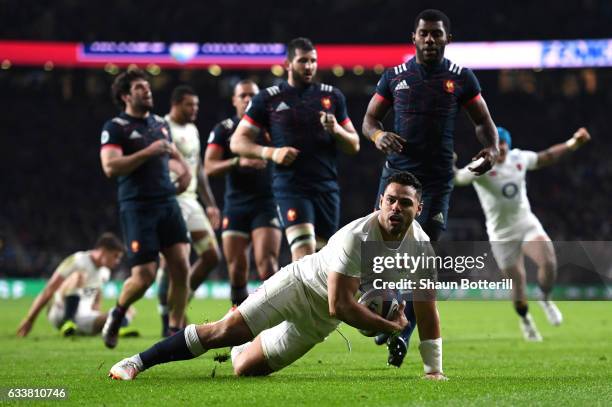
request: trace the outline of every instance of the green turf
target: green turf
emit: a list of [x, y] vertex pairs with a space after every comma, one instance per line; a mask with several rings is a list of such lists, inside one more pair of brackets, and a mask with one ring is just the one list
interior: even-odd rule
[[[212, 360], [217, 351], [211, 351], [196, 360], [158, 366], [142, 374], [133, 382], [117, 382], [106, 379], [107, 371], [114, 362], [144, 349], [158, 340], [159, 323], [154, 301], [144, 300], [137, 304], [138, 314], [133, 324], [143, 332], [142, 338], [121, 340], [116, 350], [106, 350], [99, 337], [63, 339], [41, 315], [28, 339], [13, 337], [18, 323], [27, 310], [29, 300], [0, 300], [0, 387], [63, 387], [69, 390], [68, 402], [91, 405], [205, 405], [210, 406], [281, 405], [368, 405], [372, 406], [433, 405], [611, 405], [612, 398], [612, 302], [568, 302], [559, 304], [567, 321], [560, 327], [549, 327], [538, 305], [532, 304], [532, 313], [545, 339], [544, 343], [524, 343], [520, 335], [517, 319], [508, 302], [443, 302], [439, 304], [444, 338], [444, 366], [449, 382], [437, 383], [421, 380], [422, 367], [414, 338], [406, 361], [401, 369], [386, 367], [386, 350], [373, 344], [345, 324], [339, 329], [351, 339], [353, 349], [350, 354], [343, 339], [336, 333], [293, 365], [267, 378], [234, 378], [229, 363], [219, 364]], [[192, 320], [216, 319], [227, 310], [227, 301], [194, 301], [189, 312]], [[49, 404], [64, 405], [67, 401], [55, 402]]]

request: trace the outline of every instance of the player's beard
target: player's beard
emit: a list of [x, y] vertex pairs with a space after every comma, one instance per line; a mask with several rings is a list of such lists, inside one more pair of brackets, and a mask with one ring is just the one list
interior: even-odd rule
[[312, 83], [314, 76], [316, 72], [312, 72], [310, 81], [305, 80], [305, 75], [298, 71], [294, 69], [293, 68], [291, 72], [293, 80], [296, 85], [300, 87], [304, 87], [308, 86]]
[[444, 45], [436, 47], [436, 51], [437, 51], [435, 59], [426, 59], [425, 56], [425, 47], [421, 48], [417, 48], [417, 52], [419, 55], [419, 59], [425, 64], [429, 66], [431, 66], [436, 65], [440, 63], [444, 57], [445, 47], [445, 45]]

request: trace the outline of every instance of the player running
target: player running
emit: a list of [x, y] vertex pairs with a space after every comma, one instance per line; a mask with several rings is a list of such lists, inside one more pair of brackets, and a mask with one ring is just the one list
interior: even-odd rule
[[[171, 111], [164, 117], [170, 128], [174, 144], [188, 165], [191, 178], [191, 182], [185, 191], [176, 197], [190, 235], [193, 248], [197, 255], [197, 259], [190, 269], [189, 285], [190, 291], [194, 292], [217, 265], [220, 259], [219, 247], [214, 230], [220, 226], [220, 213], [209, 186], [208, 179], [202, 168], [200, 142], [200, 136], [197, 128], [194, 123], [197, 117], [199, 106], [199, 97], [191, 87], [183, 85], [174, 88], [171, 97]], [[163, 331], [164, 337], [169, 334], [167, 299], [169, 280], [166, 269], [162, 268], [158, 273], [160, 312], [162, 317]], [[176, 179], [183, 169], [176, 160], [170, 160], [171, 179]], [[199, 195], [206, 206], [206, 213], [198, 201]]]
[[585, 128], [578, 129], [569, 140], [564, 143], [554, 145], [543, 151], [537, 152], [512, 149], [511, 135], [505, 128], [498, 127], [500, 142], [500, 154], [493, 168], [485, 175], [477, 176], [466, 167], [455, 172], [455, 184], [460, 186], [473, 184], [486, 217], [486, 226], [493, 254], [502, 273], [513, 279], [513, 295], [514, 307], [520, 318], [520, 327], [526, 341], [541, 341], [542, 338], [528, 310], [526, 291], [526, 280], [523, 256], [525, 255], [534, 261], [538, 268], [538, 283], [543, 295], [543, 300], [539, 302], [551, 324], [557, 326], [564, 320], [561, 313], [550, 297], [556, 276], [556, 258], [553, 245], [541, 224], [531, 210], [526, 188], [526, 172], [553, 164], [566, 155], [573, 152], [589, 141], [591, 137]]
[[[235, 85], [232, 102], [236, 110], [236, 115], [217, 124], [210, 134], [206, 151], [204, 165], [207, 176], [225, 176], [225, 194], [223, 214], [223, 230], [222, 235], [223, 249], [227, 265], [231, 288], [230, 296], [233, 305], [237, 306], [248, 297], [247, 285], [249, 268], [248, 250], [252, 240], [254, 258], [259, 277], [264, 280], [272, 276], [278, 269], [278, 259], [281, 241], [280, 223], [277, 214], [271, 187], [271, 168], [265, 160], [235, 156], [230, 149], [230, 139], [251, 100], [260, 91], [252, 80], [242, 80]], [[255, 141], [259, 144], [268, 144], [265, 131], [261, 131]]]
[[[312, 43], [307, 38], [296, 38], [288, 43], [285, 66], [288, 72], [288, 81], [264, 90], [254, 97], [231, 139], [230, 146], [233, 152], [242, 156], [273, 161], [273, 191], [287, 239], [290, 246], [293, 260], [297, 260], [305, 255], [314, 253], [317, 243], [322, 244], [339, 228], [339, 205], [340, 201], [336, 158], [338, 149], [347, 154], [356, 154], [359, 149], [359, 138], [347, 114], [344, 94], [330, 85], [312, 82], [317, 70], [317, 53]], [[264, 128], [270, 133], [272, 147], [255, 143], [258, 136]]]
[[[484, 147], [473, 159], [484, 158], [483, 162], [472, 170], [478, 174], [483, 174], [491, 168], [498, 154], [496, 129], [485, 102], [481, 95], [478, 81], [470, 69], [459, 66], [444, 57], [445, 48], [452, 38], [449, 19], [442, 11], [429, 9], [418, 14], [415, 20], [412, 39], [416, 49], [416, 56], [407, 62], [386, 70], [376, 86], [376, 91], [369, 104], [363, 122], [363, 134], [374, 142], [377, 148], [388, 156], [381, 175], [378, 196], [382, 193], [387, 178], [398, 171], [411, 171], [423, 185], [423, 210], [417, 219], [432, 241], [437, 241], [441, 233], [446, 227], [450, 196], [453, 188], [453, 146], [455, 119], [460, 108], [464, 108], [474, 125], [476, 135]], [[415, 321], [409, 300], [406, 310], [411, 325], [394, 344], [389, 344], [389, 364], [400, 366], [404, 358]], [[394, 132], [384, 130], [382, 121], [391, 109], [394, 113]], [[385, 343], [386, 336], [382, 335], [376, 338], [377, 344]]]
[[[182, 325], [188, 293], [189, 262], [187, 258], [189, 237], [175, 194], [186, 190], [191, 180], [189, 168], [174, 146], [168, 125], [163, 118], [149, 112], [153, 107], [153, 98], [146, 74], [140, 70], [130, 70], [117, 76], [112, 86], [113, 99], [122, 110], [120, 115], [106, 122], [102, 131], [100, 156], [105, 176], [118, 178], [118, 196], [121, 222], [124, 239], [128, 247], [127, 256], [132, 275], [125, 281], [116, 305], [110, 313], [102, 333], [105, 345], [110, 348], [116, 347], [119, 327], [129, 306], [143, 296], [154, 280], [161, 250], [167, 262], [171, 281], [168, 301], [170, 305], [170, 326], [175, 330]], [[173, 157], [184, 168], [177, 182], [178, 188], [173, 185], [169, 177], [168, 160]]]
[[[36, 298], [32, 304], [25, 319], [21, 323], [17, 332], [17, 336], [26, 337], [31, 330], [40, 311], [51, 301], [47, 315], [49, 322], [65, 336], [70, 336], [76, 334], [94, 335], [100, 333], [107, 316], [106, 312], [100, 312], [103, 284], [109, 280], [111, 269], [117, 267], [123, 257], [124, 247], [121, 241], [112, 233], [104, 233], [98, 239], [92, 250], [76, 252], [64, 259], [56, 269], [44, 289]], [[128, 320], [124, 319], [122, 326], [127, 326]], [[129, 331], [133, 335], [137, 331]], [[129, 333], [123, 329], [122, 333]]]
[[[387, 320], [357, 302], [355, 296], [363, 279], [371, 278], [374, 274], [370, 268], [361, 269], [362, 242], [375, 243], [376, 253], [388, 256], [403, 252], [415, 256], [422, 254], [422, 241], [428, 246], [428, 237], [414, 219], [420, 211], [421, 185], [415, 177], [408, 173], [398, 173], [389, 178], [380, 203], [380, 210], [350, 223], [337, 232], [319, 252], [305, 257], [285, 267], [269, 279], [234, 311], [220, 321], [199, 325], [190, 325], [184, 330], [143, 352], [122, 360], [111, 368], [109, 376], [122, 380], [132, 380], [141, 372], [158, 364], [195, 358], [210, 349], [232, 346], [231, 358], [235, 374], [239, 376], [267, 375], [290, 365], [327, 337], [342, 321], [356, 328], [396, 334], [408, 324], [403, 312], [404, 302], [393, 320]], [[415, 310], [419, 318], [420, 350], [427, 379], [445, 379], [442, 368], [442, 340], [435, 301], [415, 302]]]

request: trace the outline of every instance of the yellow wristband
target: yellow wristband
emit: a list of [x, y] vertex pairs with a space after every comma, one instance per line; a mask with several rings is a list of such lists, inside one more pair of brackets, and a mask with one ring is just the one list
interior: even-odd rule
[[577, 150], [579, 146], [576, 139], [575, 138], [571, 138], [565, 142], [566, 145], [569, 150], [573, 151]]
[[379, 138], [386, 132], [383, 130], [378, 129], [374, 134], [373, 133], [371, 140], [375, 143], [377, 142], [378, 138]]
[[263, 147], [263, 149], [261, 151], [261, 158], [264, 160], [268, 160], [269, 158], [267, 153], [270, 149], [270, 147]]

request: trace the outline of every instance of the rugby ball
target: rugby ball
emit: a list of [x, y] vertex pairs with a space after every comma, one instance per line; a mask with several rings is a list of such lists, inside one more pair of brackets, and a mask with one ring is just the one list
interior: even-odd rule
[[[396, 291], [387, 289], [377, 289], [373, 288], [368, 290], [359, 298], [358, 303], [366, 306], [371, 311], [388, 320], [393, 319], [395, 312], [399, 309], [398, 295]], [[364, 330], [360, 329], [359, 332], [363, 335], [369, 337], [376, 336], [378, 332]]]

